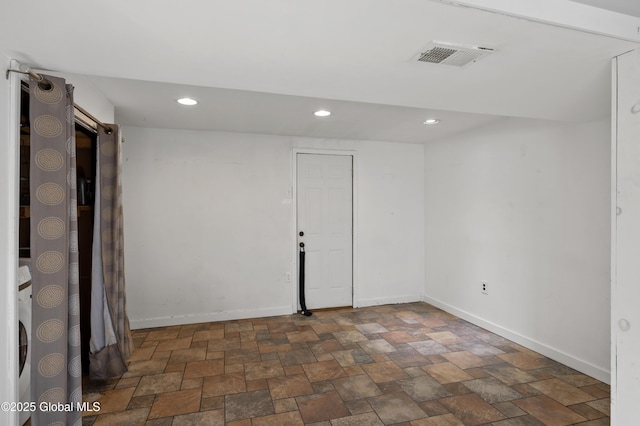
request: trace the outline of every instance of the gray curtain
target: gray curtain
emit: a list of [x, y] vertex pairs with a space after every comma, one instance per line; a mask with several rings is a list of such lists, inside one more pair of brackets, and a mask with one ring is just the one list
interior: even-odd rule
[[93, 318], [101, 316], [104, 321], [100, 322], [92, 321], [92, 353], [90, 357], [90, 378], [95, 379], [104, 379], [120, 375], [127, 371], [126, 362], [133, 350], [129, 321], [126, 312], [126, 298], [125, 293], [123, 219], [121, 199], [120, 160], [120, 138], [118, 126], [109, 124], [109, 132], [100, 126], [98, 133], [98, 162], [97, 166], [98, 182], [96, 189], [96, 222], [94, 240], [94, 266], [92, 287], [92, 306], [101, 306], [104, 312], [94, 312]]
[[40, 408], [42, 404], [65, 404], [74, 410], [46, 411], [32, 412], [32, 425], [81, 425], [81, 414], [77, 409], [82, 397], [79, 314], [80, 310], [76, 187], [75, 124], [73, 101], [73, 88], [60, 78], [45, 76], [42, 82], [30, 79], [31, 162], [30, 173], [31, 211], [31, 245], [33, 300], [32, 305], [32, 345], [31, 400]]

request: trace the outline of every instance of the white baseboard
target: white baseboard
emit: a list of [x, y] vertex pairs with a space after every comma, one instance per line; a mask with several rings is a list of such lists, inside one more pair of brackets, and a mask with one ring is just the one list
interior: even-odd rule
[[130, 319], [130, 326], [132, 330], [148, 328], [199, 323], [221, 321], [266, 317], [285, 315], [292, 315], [292, 306], [281, 307], [257, 309], [247, 309], [228, 311], [170, 316], [139, 319]]
[[603, 382], [609, 384], [611, 383], [611, 373], [607, 370], [575, 357], [537, 341], [529, 338], [499, 325], [483, 319], [472, 314], [425, 295], [422, 300], [447, 312], [521, 345], [532, 350]]
[[420, 295], [406, 295], [404, 296], [398, 296], [382, 298], [366, 299], [359, 299], [354, 307], [360, 307], [375, 306], [391, 304], [411, 303], [415, 302], [419, 302], [423, 301], [423, 297]]

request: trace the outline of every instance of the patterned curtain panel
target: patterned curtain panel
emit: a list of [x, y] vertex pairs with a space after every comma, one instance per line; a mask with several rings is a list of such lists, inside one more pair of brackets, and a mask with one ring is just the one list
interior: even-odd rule
[[90, 378], [95, 379], [104, 379], [120, 375], [127, 371], [126, 362], [133, 350], [129, 321], [126, 312], [125, 282], [124, 267], [123, 211], [121, 202], [120, 159], [120, 138], [118, 126], [110, 125], [110, 132], [100, 127], [98, 133], [98, 159], [99, 187], [95, 190], [99, 197], [96, 201], [96, 208], [100, 210], [96, 215], [100, 232], [94, 238], [100, 238], [100, 250], [95, 251], [101, 255], [101, 262], [93, 262], [102, 268], [101, 280], [93, 280], [94, 291], [97, 286], [103, 285], [105, 290], [97, 293], [103, 294], [106, 301], [104, 330], [98, 332], [106, 337], [104, 346], [90, 355]]
[[[32, 413], [32, 425], [81, 425], [81, 412], [77, 410], [82, 399], [79, 314], [80, 310], [77, 219], [75, 138], [73, 98], [73, 87], [65, 84], [64, 79], [44, 75], [44, 80], [39, 82], [31, 78], [30, 85], [31, 161], [30, 171], [32, 284], [33, 290], [31, 400], [36, 402], [38, 411]], [[60, 407], [62, 403], [67, 409], [56, 411], [40, 411], [41, 407], [53, 406]]]

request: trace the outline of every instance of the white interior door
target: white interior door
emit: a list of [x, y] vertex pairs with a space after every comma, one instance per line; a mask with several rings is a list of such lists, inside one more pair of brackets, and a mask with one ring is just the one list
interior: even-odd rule
[[307, 309], [352, 306], [353, 296], [352, 272], [353, 264], [352, 249], [353, 245], [352, 229], [353, 219], [352, 191], [353, 181], [353, 157], [349, 155], [302, 154], [298, 153], [297, 158], [297, 232], [298, 243], [303, 242], [305, 246], [305, 293]]

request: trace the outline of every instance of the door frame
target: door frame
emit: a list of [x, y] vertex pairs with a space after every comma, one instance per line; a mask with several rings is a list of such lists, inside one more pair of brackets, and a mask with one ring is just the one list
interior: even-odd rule
[[[7, 140], [3, 152], [7, 156], [1, 160], [6, 169], [0, 181], [7, 179], [1, 185], [9, 190], [1, 196], [6, 202], [2, 216], [6, 216], [9, 220], [1, 224], [0, 235], [3, 246], [0, 250], [7, 256], [0, 256], [0, 273], [7, 284], [0, 293], [3, 307], [7, 315], [0, 335], [7, 344], [8, 349], [1, 352], [0, 361], [8, 371], [3, 377], [7, 380], [7, 386], [0, 390], [2, 401], [19, 401], [19, 363], [17, 347], [19, 342], [18, 331], [19, 318], [17, 277], [18, 267], [18, 240], [19, 218], [18, 212], [19, 204], [19, 187], [20, 105], [22, 74], [12, 72], [8, 74], [7, 82], [0, 83], [7, 86], [8, 99], [2, 101], [7, 105], [7, 128], [6, 132]], [[0, 412], [0, 420], [5, 420], [7, 424], [18, 424], [18, 412]], [[13, 59], [9, 61], [8, 69], [19, 70], [19, 63]]]
[[292, 295], [292, 313], [296, 313], [298, 309], [298, 266], [299, 260], [298, 233], [298, 226], [297, 219], [298, 215], [297, 182], [297, 154], [304, 154], [344, 156], [352, 156], [352, 305], [354, 308], [359, 307], [358, 299], [359, 291], [357, 278], [358, 274], [357, 249], [357, 231], [358, 215], [357, 211], [358, 201], [357, 185], [358, 167], [358, 161], [357, 152], [352, 150], [334, 150], [324, 149], [294, 148], [292, 152], [292, 202], [293, 206], [292, 229], [292, 271], [291, 275], [292, 279], [291, 287]]

